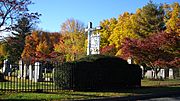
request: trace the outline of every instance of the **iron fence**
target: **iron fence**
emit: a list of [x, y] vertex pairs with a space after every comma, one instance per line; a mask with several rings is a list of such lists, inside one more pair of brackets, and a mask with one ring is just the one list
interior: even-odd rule
[[[55, 65], [47, 64], [40, 64], [39, 67], [38, 71], [37, 73], [36, 68], [36, 65], [26, 66], [23, 64], [20, 64], [16, 65], [9, 65], [9, 67], [5, 67], [1, 68], [0, 79], [0, 90], [3, 91], [7, 91], [14, 92], [12, 91], [25, 92], [55, 92], [59, 90], [59, 86], [58, 88], [55, 83], [55, 78], [54, 76], [57, 71]], [[6, 69], [9, 68], [9, 70], [1, 70], [4, 68]], [[22, 70], [21, 66], [26, 68]]]

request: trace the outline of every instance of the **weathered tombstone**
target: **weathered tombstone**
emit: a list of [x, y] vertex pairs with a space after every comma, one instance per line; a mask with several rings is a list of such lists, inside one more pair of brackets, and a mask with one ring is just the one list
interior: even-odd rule
[[55, 68], [53, 68], [52, 72], [53, 82], [54, 80]]
[[32, 70], [32, 65], [29, 65], [29, 80], [32, 80], [33, 71]]
[[171, 67], [169, 70], [169, 79], [174, 79], [173, 73], [173, 69]]
[[9, 71], [10, 73], [10, 65], [8, 61], [8, 59], [7, 59], [5, 60], [4, 61], [3, 68], [2, 72], [5, 73], [3, 74], [7, 76], [8, 74]]
[[5, 60], [4, 60], [3, 64], [2, 73], [5, 73], [7, 63], [7, 59]]
[[35, 62], [35, 66], [34, 75], [34, 81], [37, 82], [39, 77], [39, 62]]
[[23, 72], [23, 78], [26, 78], [27, 74], [27, 68], [26, 63], [23, 68], [24, 68], [24, 72], [23, 70], [24, 74]]
[[165, 69], [160, 69], [159, 74], [158, 72], [158, 77], [161, 79], [165, 79]]
[[146, 74], [145, 72], [145, 77], [150, 79], [153, 78], [153, 71], [151, 70], [147, 70]]
[[19, 63], [19, 69], [20, 73], [18, 77], [21, 78], [23, 77], [23, 69], [24, 65], [22, 60], [20, 60]]
[[34, 77], [34, 81], [37, 82], [38, 82], [38, 79], [39, 81], [42, 77], [42, 70], [40, 66], [40, 63], [38, 62], [35, 63]]

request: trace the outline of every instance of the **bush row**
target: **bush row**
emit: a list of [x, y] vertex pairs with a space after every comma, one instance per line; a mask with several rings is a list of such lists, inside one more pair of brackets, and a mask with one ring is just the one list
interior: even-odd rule
[[56, 84], [56, 85], [62, 89], [84, 90], [110, 90], [123, 88], [128, 87], [137, 87], [141, 86], [141, 69], [136, 65], [130, 65], [124, 60], [120, 58], [100, 55], [92, 55], [75, 62], [69, 63], [63, 63], [58, 65], [57, 71], [55, 76]]

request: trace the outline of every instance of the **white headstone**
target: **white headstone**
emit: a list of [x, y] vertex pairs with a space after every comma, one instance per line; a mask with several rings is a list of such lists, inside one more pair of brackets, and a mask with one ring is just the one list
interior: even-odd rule
[[169, 70], [169, 79], [174, 79], [173, 73], [173, 69], [171, 67]]
[[4, 59], [3, 66], [2, 72], [5, 73], [7, 62], [7, 58], [5, 61]]
[[32, 80], [32, 73], [33, 73], [32, 69], [32, 65], [29, 65], [29, 80]]
[[37, 82], [38, 82], [39, 76], [40, 67], [40, 63], [39, 62], [35, 62], [35, 66], [34, 75], [34, 81]]
[[153, 70], [147, 70], [146, 74], [145, 72], [145, 77], [148, 78], [153, 78]]
[[132, 59], [130, 58], [127, 59], [128, 64], [132, 64]]
[[24, 67], [24, 71], [23, 76], [25, 79], [27, 75], [27, 67], [25, 63]]
[[162, 79], [165, 79], [165, 69], [160, 69], [159, 74], [158, 72], [158, 77]]
[[11, 70], [10, 65], [8, 61], [8, 59], [4, 60], [4, 61], [2, 73], [3, 71], [4, 75], [7, 75], [5, 76], [9, 75], [9, 73]]
[[21, 59], [19, 62], [19, 72], [20, 70], [19, 78], [23, 77], [23, 61]]

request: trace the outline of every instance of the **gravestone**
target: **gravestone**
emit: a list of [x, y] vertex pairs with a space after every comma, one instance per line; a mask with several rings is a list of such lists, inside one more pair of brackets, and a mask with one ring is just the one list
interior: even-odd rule
[[52, 71], [53, 80], [54, 82], [54, 79], [55, 69], [54, 67]]
[[35, 66], [34, 75], [34, 81], [37, 82], [42, 79], [42, 69], [39, 62], [35, 62]]
[[27, 74], [27, 65], [25, 63], [23, 69], [24, 67], [24, 72], [23, 70], [24, 74], [23, 72], [23, 78], [26, 78]]
[[160, 69], [159, 74], [158, 72], [158, 77], [161, 79], [165, 79], [165, 69]]
[[169, 79], [174, 79], [174, 75], [173, 77], [174, 73], [173, 75], [173, 69], [171, 67], [169, 70]]
[[29, 80], [32, 80], [33, 73], [32, 69], [32, 65], [29, 65]]
[[23, 69], [24, 65], [22, 60], [19, 60], [19, 70], [20, 72], [18, 77], [21, 78], [23, 77], [23, 71], [24, 67]]
[[37, 82], [39, 78], [39, 64], [40, 66], [39, 62], [35, 62], [35, 66], [34, 75], [34, 81]]
[[149, 70], [145, 73], [145, 77], [149, 79], [153, 78], [153, 70]]
[[10, 73], [10, 65], [8, 61], [8, 59], [7, 59], [5, 60], [4, 61], [3, 66], [3, 70], [2, 71], [5, 76], [9, 75], [8, 74], [9, 71]]

